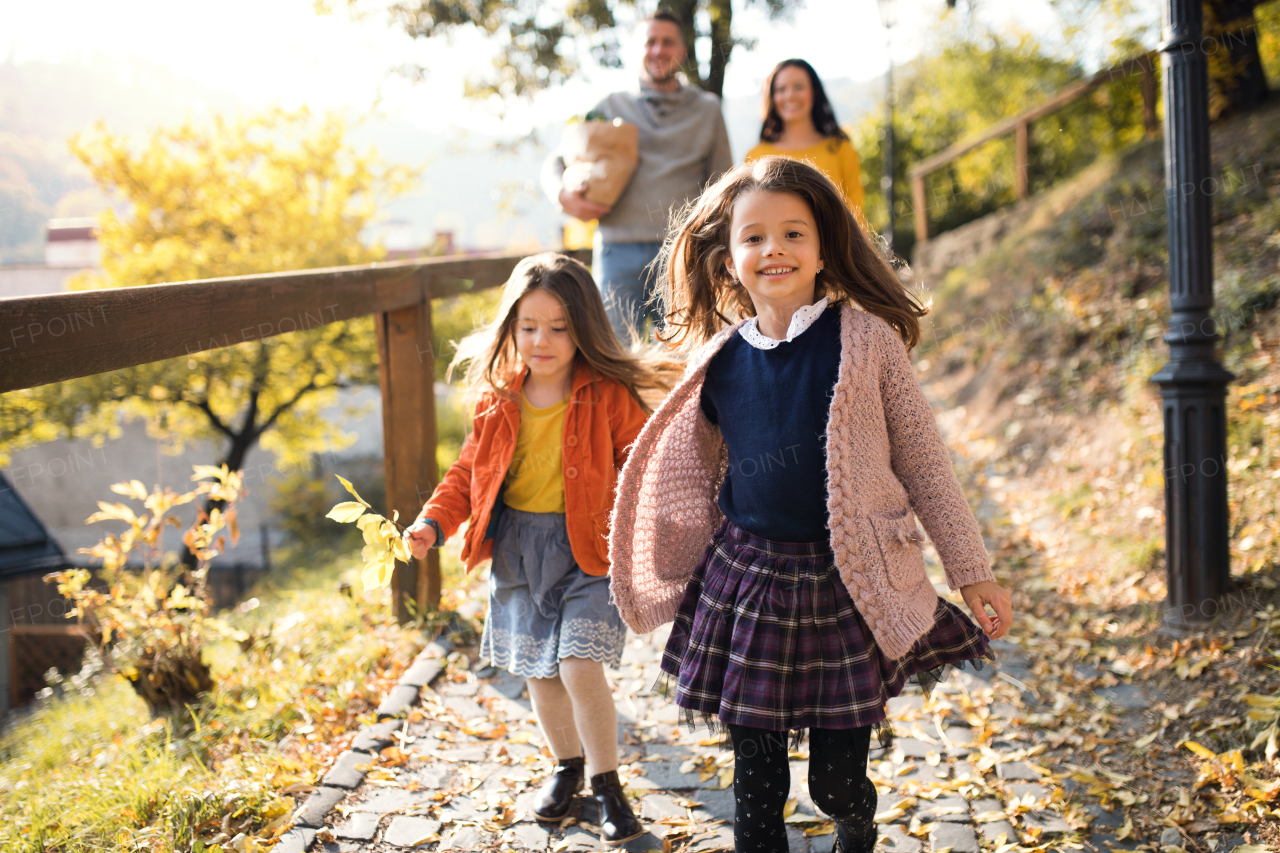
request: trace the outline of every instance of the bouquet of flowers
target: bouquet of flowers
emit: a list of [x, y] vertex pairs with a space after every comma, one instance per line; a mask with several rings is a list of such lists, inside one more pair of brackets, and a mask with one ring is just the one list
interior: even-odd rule
[[622, 194], [638, 163], [638, 126], [618, 119], [608, 120], [593, 109], [584, 117], [571, 119], [565, 131], [560, 148], [565, 167], [563, 186], [574, 189], [582, 189], [585, 198], [599, 204], [612, 206]]

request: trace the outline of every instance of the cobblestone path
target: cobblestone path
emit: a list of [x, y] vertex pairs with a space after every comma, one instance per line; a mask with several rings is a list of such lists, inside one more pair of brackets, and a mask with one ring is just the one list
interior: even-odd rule
[[[359, 736], [299, 813], [299, 827], [278, 852], [306, 849], [363, 853], [403, 850], [606, 851], [595, 832], [595, 803], [584, 797], [561, 825], [539, 824], [531, 815], [531, 797], [551, 767], [520, 680], [501, 673], [453, 670], [422, 687], [406, 719], [386, 721]], [[997, 641], [998, 664], [981, 672], [952, 672], [928, 703], [913, 685], [889, 706], [897, 737], [891, 751], [873, 749], [869, 769], [879, 792], [880, 849], [890, 853], [977, 853], [981, 850], [1079, 850], [1136, 849], [1139, 838], [1118, 842], [1112, 833], [1125, 822], [1122, 813], [1082, 804], [1081, 774], [1060, 750], [1051, 768], [1047, 748], [1025, 724], [1039, 695], [1028, 688], [1032, 669], [1015, 644]], [[610, 673], [620, 720], [622, 778], [649, 833], [619, 849], [631, 851], [732, 851], [732, 755], [698, 732], [677, 726], [676, 706], [651, 693], [666, 629], [629, 639], [620, 670]], [[833, 844], [832, 825], [815, 809], [806, 792], [807, 750], [792, 752], [792, 792], [787, 808], [791, 852], [829, 853]]]

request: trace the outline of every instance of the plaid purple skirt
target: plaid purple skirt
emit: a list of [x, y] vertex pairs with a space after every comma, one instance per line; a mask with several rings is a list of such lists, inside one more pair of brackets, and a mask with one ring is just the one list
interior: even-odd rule
[[807, 728], [844, 729], [876, 725], [885, 744], [886, 700], [899, 694], [912, 675], [929, 692], [949, 666], [981, 668], [983, 658], [993, 659], [986, 636], [959, 608], [940, 598], [934, 627], [899, 660], [890, 660], [880, 651], [839, 576], [828, 543], [780, 543], [762, 539], [726, 519], [689, 580], [660, 663], [667, 689], [674, 686], [675, 699], [687, 723], [734, 724], [776, 731], [801, 732]]

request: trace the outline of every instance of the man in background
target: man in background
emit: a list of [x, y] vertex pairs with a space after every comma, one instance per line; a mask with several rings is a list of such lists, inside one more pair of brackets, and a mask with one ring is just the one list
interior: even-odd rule
[[719, 98], [696, 87], [684, 86], [677, 73], [687, 56], [680, 19], [662, 9], [641, 23], [646, 28], [642, 68], [637, 88], [607, 96], [593, 108], [610, 121], [619, 118], [639, 127], [638, 165], [622, 195], [611, 208], [585, 199], [581, 187], [563, 186], [564, 160], [555, 152], [544, 164], [541, 181], [548, 196], [566, 213], [585, 222], [597, 218], [592, 269], [616, 334], [625, 347], [643, 336], [646, 316], [660, 326], [662, 310], [654, 303], [656, 270], [652, 267], [666, 233], [670, 212], [701, 194], [703, 188], [733, 164]]

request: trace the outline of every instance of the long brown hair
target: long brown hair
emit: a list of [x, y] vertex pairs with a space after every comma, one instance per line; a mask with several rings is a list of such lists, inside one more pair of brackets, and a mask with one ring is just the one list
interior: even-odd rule
[[598, 290], [589, 270], [581, 262], [561, 254], [549, 252], [522, 258], [503, 287], [496, 318], [460, 340], [448, 370], [449, 377], [458, 366], [466, 364], [463, 382], [467, 403], [472, 406], [482, 394], [491, 392], [511, 399], [510, 385], [524, 371], [515, 344], [514, 328], [521, 299], [535, 290], [543, 290], [555, 297], [563, 307], [567, 329], [577, 351], [574, 364], [583, 359], [599, 378], [613, 379], [623, 384], [648, 414], [668, 391], [680, 368], [671, 361], [625, 350], [614, 334]]
[[725, 262], [729, 255], [731, 217], [735, 203], [746, 194], [758, 191], [793, 194], [805, 202], [815, 217], [824, 269], [816, 278], [817, 297], [830, 296], [832, 304], [851, 301], [890, 324], [910, 349], [920, 341], [920, 318], [929, 312], [907, 290], [889, 263], [856, 222], [838, 189], [822, 172], [804, 162], [780, 156], [769, 156], [730, 169], [679, 214], [660, 255], [659, 296], [668, 309], [666, 330], [659, 336], [672, 345], [687, 349], [704, 343], [725, 325], [756, 314], [748, 292], [726, 269]]
[[762, 142], [776, 142], [781, 136], [784, 124], [774, 103], [774, 89], [777, 75], [788, 66], [802, 69], [808, 76], [812, 93], [811, 118], [815, 129], [823, 136], [831, 139], [848, 140], [848, 136], [838, 123], [832, 106], [821, 81], [813, 67], [804, 59], [787, 59], [779, 63], [769, 74], [764, 84], [760, 138]]

